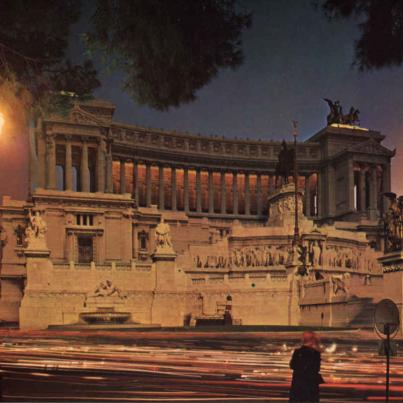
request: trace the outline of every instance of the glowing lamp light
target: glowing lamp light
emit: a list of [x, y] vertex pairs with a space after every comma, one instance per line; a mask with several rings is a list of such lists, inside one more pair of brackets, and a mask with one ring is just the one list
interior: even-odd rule
[[4, 126], [5, 120], [3, 113], [0, 112], [0, 134], [1, 136], [2, 132]]

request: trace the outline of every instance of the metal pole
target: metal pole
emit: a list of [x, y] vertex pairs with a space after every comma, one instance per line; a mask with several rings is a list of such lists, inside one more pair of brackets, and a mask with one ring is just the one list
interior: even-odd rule
[[389, 323], [385, 325], [386, 334], [387, 338], [386, 339], [385, 351], [386, 355], [386, 395], [385, 402], [387, 403], [389, 402], [389, 398], [390, 390], [389, 392], [390, 374], [390, 328]]

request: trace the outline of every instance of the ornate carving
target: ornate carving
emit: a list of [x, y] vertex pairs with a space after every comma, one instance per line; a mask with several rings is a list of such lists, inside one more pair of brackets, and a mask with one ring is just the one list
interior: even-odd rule
[[126, 299], [127, 295], [123, 293], [120, 289], [114, 286], [110, 280], [106, 280], [105, 282], [101, 282], [96, 288], [92, 296], [95, 297], [117, 297], [121, 299]]

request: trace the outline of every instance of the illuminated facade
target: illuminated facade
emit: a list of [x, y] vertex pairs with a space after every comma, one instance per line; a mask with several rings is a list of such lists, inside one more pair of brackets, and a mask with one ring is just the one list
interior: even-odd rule
[[[1, 207], [3, 232], [7, 235], [2, 250], [0, 319], [17, 322], [23, 318], [24, 327], [45, 327], [50, 324], [73, 324], [79, 321], [97, 286], [112, 278], [118, 289], [127, 290], [126, 310], [130, 311], [134, 322], [181, 326], [185, 317], [203, 316], [206, 309], [213, 317], [230, 292], [235, 317], [243, 324], [308, 323], [332, 323], [326, 310], [312, 316], [322, 297], [311, 291], [300, 304], [297, 315], [286, 319], [281, 310], [269, 320], [263, 307], [259, 315], [253, 315], [252, 303], [264, 306], [270, 292], [272, 303], [290, 304], [290, 269], [286, 267], [290, 259], [291, 227], [281, 224], [282, 230], [272, 230], [267, 201], [278, 191], [281, 184], [274, 174], [281, 142], [232, 139], [166, 132], [113, 122], [114, 106], [108, 102], [95, 100], [75, 107], [67, 118], [54, 117], [42, 120], [35, 132], [35, 149], [31, 150], [31, 199], [27, 202], [6, 200]], [[390, 161], [395, 153], [381, 145], [384, 136], [378, 132], [355, 127], [333, 125], [325, 128], [297, 146], [299, 178], [298, 184], [303, 202], [301, 212], [311, 224], [305, 224], [307, 245], [320, 248], [320, 265], [330, 261], [324, 254], [329, 249], [342, 250], [345, 255], [365, 254], [372, 263], [343, 263], [327, 267], [332, 276], [344, 270], [358, 276], [374, 276], [372, 285], [382, 280], [375, 268], [376, 254], [369, 252], [367, 240], [361, 231], [365, 231], [372, 247], [379, 249], [382, 241], [380, 219], [385, 208], [381, 193], [390, 191]], [[47, 224], [46, 240], [50, 255], [40, 257], [50, 262], [40, 279], [33, 266], [37, 257], [28, 252], [24, 233], [29, 209], [40, 212]], [[169, 224], [176, 257], [171, 269], [175, 276], [167, 280], [168, 288], [157, 284], [156, 273], [169, 265], [155, 259], [155, 229], [162, 215]], [[242, 245], [253, 255], [254, 264], [235, 266], [231, 263], [234, 250]], [[151, 308], [171, 304], [167, 294], [173, 295], [179, 310], [176, 317], [163, 322], [169, 315], [162, 310], [152, 313]], [[30, 322], [36, 309], [46, 313], [41, 324]], [[51, 303], [69, 307], [53, 315]], [[160, 305], [154, 305], [155, 290], [162, 291]], [[278, 249], [264, 252], [264, 239]], [[108, 307], [116, 311], [122, 303], [111, 300]], [[314, 228], [327, 224], [320, 237]], [[261, 253], [283, 257], [262, 259]], [[330, 291], [335, 281], [325, 276]], [[256, 240], [251, 253], [250, 239]], [[303, 319], [299, 313], [310, 311]], [[258, 275], [253, 267], [260, 267]], [[261, 289], [254, 289], [259, 282]]]

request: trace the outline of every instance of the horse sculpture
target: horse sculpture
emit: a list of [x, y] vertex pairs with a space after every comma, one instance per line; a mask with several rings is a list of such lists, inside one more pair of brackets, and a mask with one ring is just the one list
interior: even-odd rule
[[282, 178], [283, 181], [282, 184], [288, 184], [288, 179], [290, 175], [292, 175], [294, 163], [294, 150], [287, 147], [287, 143], [283, 140], [280, 151], [278, 157], [278, 161], [275, 168], [276, 182], [276, 188], [279, 184], [277, 183], [279, 178]]
[[351, 106], [350, 110], [348, 114], [343, 114], [342, 107], [339, 101], [337, 100], [334, 102], [329, 99], [323, 98], [329, 104], [330, 112], [327, 117], [327, 125], [336, 124], [344, 124], [353, 126], [356, 125], [360, 125], [359, 115], [360, 111], [352, 106]]

